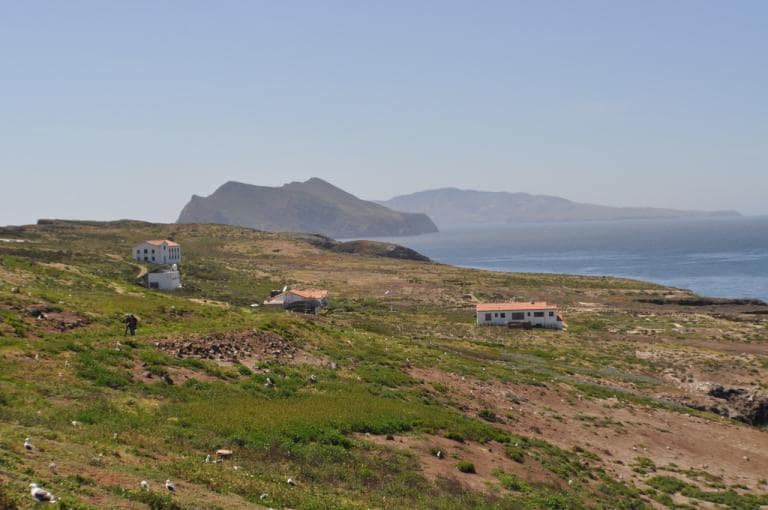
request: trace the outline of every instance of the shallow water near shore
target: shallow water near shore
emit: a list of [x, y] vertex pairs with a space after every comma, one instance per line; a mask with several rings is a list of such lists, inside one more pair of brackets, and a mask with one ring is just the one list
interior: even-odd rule
[[438, 233], [418, 236], [379, 239], [398, 243], [418, 251], [436, 261], [454, 265], [500, 271], [558, 273], [617, 276], [640, 279], [680, 288], [690, 289], [699, 294], [713, 297], [756, 298], [768, 301], [768, 216], [708, 220], [656, 220], [601, 222], [522, 224], [516, 225], [449, 227]]

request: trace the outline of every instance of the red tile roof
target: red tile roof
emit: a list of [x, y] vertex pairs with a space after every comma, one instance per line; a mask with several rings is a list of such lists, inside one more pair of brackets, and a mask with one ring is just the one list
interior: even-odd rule
[[305, 290], [289, 290], [288, 293], [291, 293], [306, 299], [322, 299], [326, 298], [328, 294], [328, 290], [316, 289], [309, 289]]
[[557, 306], [549, 304], [545, 302], [510, 302], [506, 303], [482, 303], [476, 305], [476, 312], [511, 311], [523, 311], [546, 310], [557, 310]]
[[165, 243], [169, 246], [173, 247], [177, 247], [181, 245], [173, 241], [167, 240], [148, 240], [144, 242], [151, 245], [153, 245], [158, 246], [163, 244], [164, 243]]

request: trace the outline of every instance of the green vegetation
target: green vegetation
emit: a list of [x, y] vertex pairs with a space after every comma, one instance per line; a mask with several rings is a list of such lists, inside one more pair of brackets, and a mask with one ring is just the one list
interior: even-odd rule
[[460, 472], [470, 474], [474, 474], [476, 473], [476, 469], [473, 463], [465, 461], [461, 461], [457, 463], [457, 468]]
[[[662, 292], [657, 286], [625, 280], [547, 275], [505, 275], [325, 250], [299, 236], [264, 233], [222, 226], [76, 223], [65, 222], [3, 231], [1, 238], [21, 237], [25, 243], [0, 243], [0, 508], [31, 508], [27, 485], [38, 482], [62, 498], [60, 508], [200, 508], [200, 500], [215, 508], [435, 508], [639, 509], [653, 500], [667, 504], [674, 494], [736, 508], [752, 508], [766, 499], [699, 470], [657, 466], [651, 457], [638, 457], [630, 468], [647, 479], [646, 492], [609, 474], [611, 455], [589, 445], [608, 443], [607, 434], [628, 434], [649, 409], [669, 415], [695, 414], [716, 424], [722, 419], [659, 398], [660, 368], [676, 368], [670, 360], [651, 361], [634, 355], [637, 346], [606, 340], [613, 330], [631, 331], [649, 322], [639, 315], [586, 311], [569, 315], [569, 332], [523, 331], [474, 327], [469, 295], [493, 300], [508, 297], [533, 298], [550, 294], [567, 306], [601, 298], [626, 308], [634, 293]], [[133, 280], [141, 267], [126, 256], [133, 241], [170, 236], [182, 243], [184, 290], [166, 295], [140, 287]], [[285, 284], [330, 289], [332, 305], [316, 317], [250, 306]], [[278, 344], [235, 359], [176, 355], [164, 342], [207, 342], [213, 337], [237, 344], [253, 333], [274, 335]], [[589, 437], [575, 444], [546, 429], [552, 424], [575, 427]], [[123, 336], [122, 318], [128, 311], [140, 317], [137, 337]], [[220, 464], [202, 462], [221, 447], [235, 452]], [[480, 447], [495, 469], [491, 477], [477, 457]], [[161, 489], [165, 479], [172, 478], [180, 489], [172, 496]], [[653, 317], [653, 328], [673, 328], [671, 318]], [[429, 462], [449, 472], [430, 476]], [[138, 481], [149, 479], [152, 491], [139, 491]], [[690, 481], [659, 475], [660, 471], [686, 476]], [[31, 437], [35, 450], [22, 448], [24, 437]], [[609, 415], [614, 408], [627, 412], [620, 420]], [[698, 319], [710, 329], [715, 319]]]

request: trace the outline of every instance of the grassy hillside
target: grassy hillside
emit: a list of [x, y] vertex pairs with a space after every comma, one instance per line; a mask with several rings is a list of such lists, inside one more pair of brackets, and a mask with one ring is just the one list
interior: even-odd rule
[[[28, 484], [39, 483], [60, 497], [59, 508], [408, 508], [462, 509], [469, 508], [696, 508], [710, 505], [748, 509], [768, 504], [768, 439], [761, 428], [712, 413], [704, 389], [712, 382], [761, 394], [768, 366], [765, 306], [700, 300], [695, 307], [683, 305], [691, 294], [631, 280], [545, 275], [493, 273], [377, 256], [369, 244], [361, 253], [344, 253], [309, 236], [266, 233], [226, 226], [158, 225], [136, 222], [97, 223], [51, 222], [37, 226], [0, 229], [0, 508], [34, 508]], [[471, 306], [479, 299], [544, 299], [562, 304], [569, 328], [564, 332], [476, 328]], [[172, 294], [150, 291], [134, 283], [142, 267], [130, 259], [130, 247], [139, 240], [166, 236], [183, 244], [183, 290]], [[250, 306], [286, 283], [330, 289], [331, 307], [315, 317]], [[130, 311], [141, 319], [136, 337], [123, 337], [122, 317]], [[204, 463], [204, 458], [222, 447], [234, 452], [221, 463]], [[162, 486], [170, 477], [178, 491], [169, 495]], [[138, 490], [141, 479], [150, 481], [150, 492]], [[34, 445], [31, 451], [22, 446], [27, 436]]]

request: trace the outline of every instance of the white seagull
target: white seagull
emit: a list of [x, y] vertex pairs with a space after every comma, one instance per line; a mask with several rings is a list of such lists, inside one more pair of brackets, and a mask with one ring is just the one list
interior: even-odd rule
[[206, 457], [204, 461], [205, 464], [209, 464], [211, 459], [211, 457], [209, 453], [207, 456], [206, 454]]
[[176, 489], [174, 484], [169, 478], [167, 481], [166, 479], [165, 485], [166, 489], [171, 492], [175, 492]]
[[149, 491], [149, 485], [148, 481], [144, 480], [143, 479], [140, 483], [140, 485], [141, 489], [145, 491]]
[[40, 487], [35, 483], [30, 483], [30, 492], [31, 496], [39, 502], [47, 502], [52, 504], [57, 502], [56, 498], [53, 494], [46, 490]]
[[297, 484], [292, 478], [288, 478], [287, 480], [287, 484], [294, 486], [298, 485]]
[[30, 439], [31, 438], [27, 437], [24, 442], [24, 448], [28, 450], [30, 450], [34, 449], [34, 446], [31, 444]]

